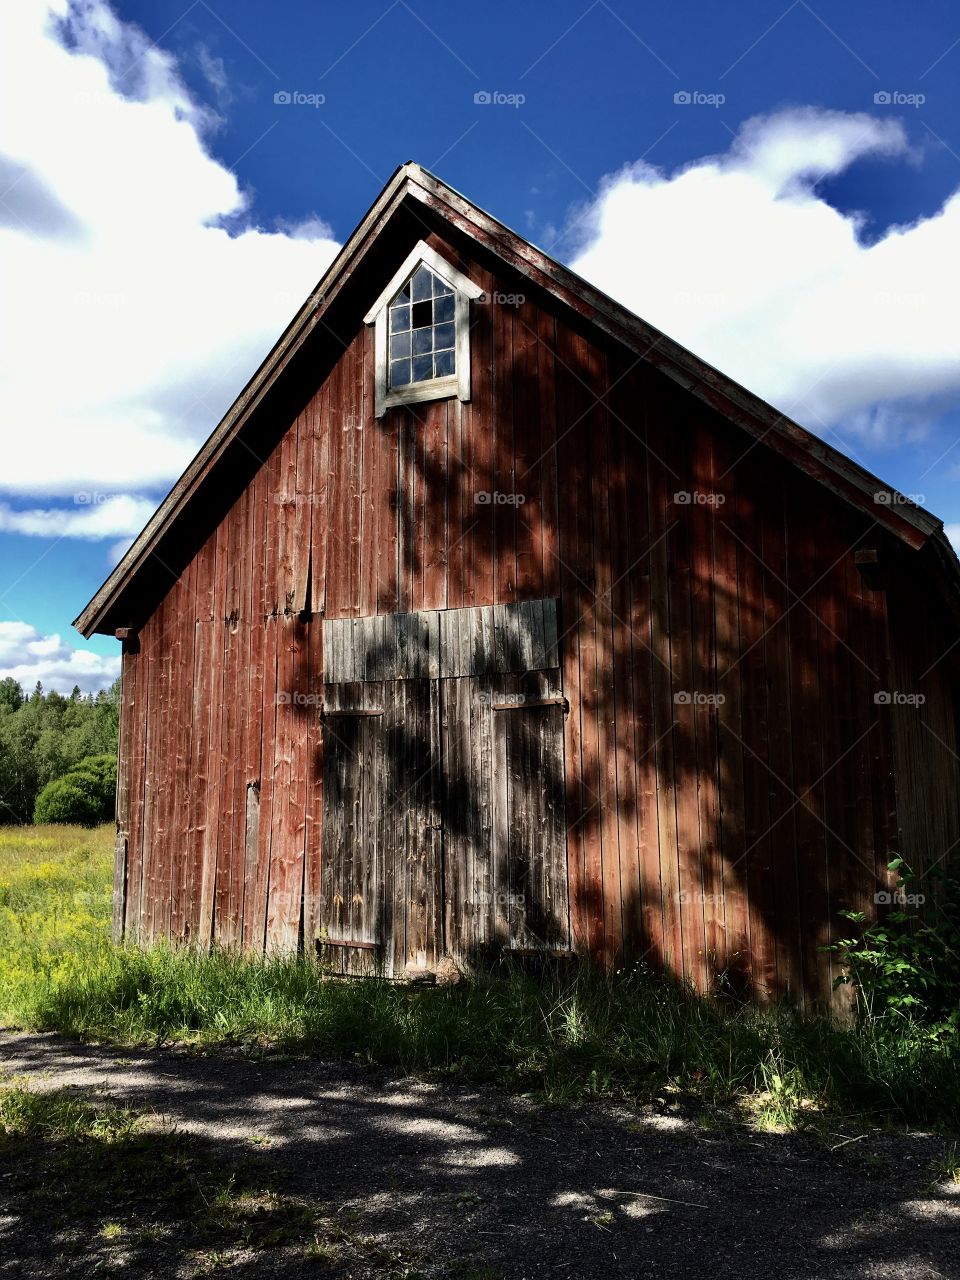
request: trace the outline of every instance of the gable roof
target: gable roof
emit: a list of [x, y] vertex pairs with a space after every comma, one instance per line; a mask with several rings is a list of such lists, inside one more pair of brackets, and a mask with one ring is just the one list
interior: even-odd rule
[[[224, 468], [228, 452], [305, 344], [323, 327], [344, 296], [348, 286], [388, 225], [404, 210], [429, 212], [463, 233], [543, 290], [622, 344], [837, 495], [865, 512], [913, 550], [932, 544], [940, 569], [949, 575], [960, 604], [960, 564], [943, 531], [942, 521], [877, 479], [874, 475], [576, 275], [414, 162], [398, 167], [280, 338], [124, 556], [72, 625], [86, 637], [132, 624], [133, 599], [160, 601], [175, 576], [161, 553], [183, 523], [212, 475]], [[368, 295], [360, 313], [369, 311], [369, 297], [381, 292], [397, 268], [380, 270], [379, 287]], [[876, 501], [877, 492], [887, 495], [887, 501]]]

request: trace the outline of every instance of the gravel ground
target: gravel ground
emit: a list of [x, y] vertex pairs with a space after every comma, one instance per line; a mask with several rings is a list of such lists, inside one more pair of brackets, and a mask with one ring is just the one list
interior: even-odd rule
[[326, 1224], [338, 1224], [334, 1245], [313, 1248], [285, 1238], [270, 1247], [207, 1253], [167, 1236], [161, 1246], [92, 1240], [78, 1241], [55, 1215], [33, 1216], [28, 1209], [41, 1176], [25, 1159], [22, 1168], [0, 1170], [0, 1276], [65, 1276], [113, 1273], [182, 1277], [215, 1273], [243, 1277], [457, 1277], [461, 1280], [525, 1280], [536, 1277], [775, 1277], [779, 1280], [960, 1277], [960, 1186], [936, 1176], [950, 1144], [931, 1135], [871, 1131], [860, 1137], [840, 1124], [835, 1137], [758, 1133], [712, 1114], [665, 1107], [635, 1110], [610, 1105], [543, 1107], [493, 1088], [429, 1083], [380, 1070], [291, 1058], [196, 1057], [181, 1050], [131, 1051], [70, 1043], [53, 1036], [0, 1032], [0, 1083], [39, 1089], [72, 1089], [79, 1095], [147, 1110], [168, 1135], [172, 1126], [218, 1165], [255, 1157], [299, 1202], [322, 1206]]

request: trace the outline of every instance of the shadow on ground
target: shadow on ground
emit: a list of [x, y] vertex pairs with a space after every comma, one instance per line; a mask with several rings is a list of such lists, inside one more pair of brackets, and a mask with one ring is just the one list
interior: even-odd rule
[[378, 1070], [294, 1059], [197, 1058], [180, 1051], [136, 1052], [70, 1044], [51, 1036], [7, 1034], [0, 1037], [0, 1083], [36, 1090], [67, 1090], [100, 1106], [130, 1106], [145, 1114], [130, 1136], [117, 1140], [3, 1139], [0, 1149], [0, 1275], [81, 1276], [127, 1272], [166, 1278], [226, 1272], [235, 1277], [457, 1277], [461, 1280], [521, 1280], [536, 1276], [767, 1277], [806, 1280], [816, 1277], [953, 1277], [960, 1273], [960, 1188], [941, 1178], [946, 1143], [930, 1136], [871, 1132], [862, 1137], [760, 1134], [708, 1117], [663, 1108], [637, 1112], [607, 1105], [545, 1108], [493, 1089], [427, 1084]]

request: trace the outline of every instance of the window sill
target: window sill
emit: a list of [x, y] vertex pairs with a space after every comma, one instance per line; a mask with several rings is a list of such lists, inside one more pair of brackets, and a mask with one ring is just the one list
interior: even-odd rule
[[384, 409], [406, 404], [416, 404], [438, 399], [456, 397], [459, 392], [459, 379], [457, 375], [410, 385], [406, 387], [389, 390], [384, 397]]

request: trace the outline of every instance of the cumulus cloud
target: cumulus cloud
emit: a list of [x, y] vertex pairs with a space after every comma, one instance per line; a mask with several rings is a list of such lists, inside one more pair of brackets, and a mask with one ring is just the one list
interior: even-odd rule
[[595, 202], [580, 210], [568, 233], [579, 237], [573, 268], [690, 349], [814, 430], [841, 426], [878, 446], [922, 433], [940, 413], [960, 402], [960, 364], [954, 312], [960, 277], [960, 193], [953, 195], [934, 216], [891, 228], [868, 244], [862, 216], [840, 213], [823, 199], [815, 185], [868, 156], [914, 165], [920, 162], [900, 122], [858, 114], [797, 108], [746, 122], [727, 152], [666, 173], [646, 163], [632, 164], [606, 179]]
[[120, 673], [120, 656], [105, 656], [65, 644], [58, 634], [43, 635], [28, 623], [16, 621], [0, 621], [0, 678], [13, 677], [29, 693], [40, 680], [45, 690], [69, 694], [76, 684], [85, 692], [96, 692], [108, 688]]
[[[194, 100], [170, 55], [158, 49], [132, 24], [120, 22], [103, 0], [11, 0], [0, 9], [0, 38], [6, 54], [0, 85], [0, 175], [0, 268], [4, 281], [0, 415], [5, 442], [0, 488], [10, 493], [71, 494], [79, 488], [128, 493], [164, 487], [179, 474], [325, 269], [337, 248], [328, 226], [313, 218], [290, 229], [263, 229], [253, 224], [248, 199], [233, 173], [210, 155], [209, 140], [219, 121], [215, 112]], [[222, 63], [206, 56], [205, 71], [222, 100], [227, 87]]]
[[125, 534], [128, 539], [140, 531], [154, 511], [156, 505], [152, 500], [124, 495], [107, 496], [82, 492], [75, 495], [76, 509], [54, 508], [36, 508], [16, 510], [6, 503], [0, 501], [0, 531], [38, 537], [65, 537], [89, 540], [113, 539]]

